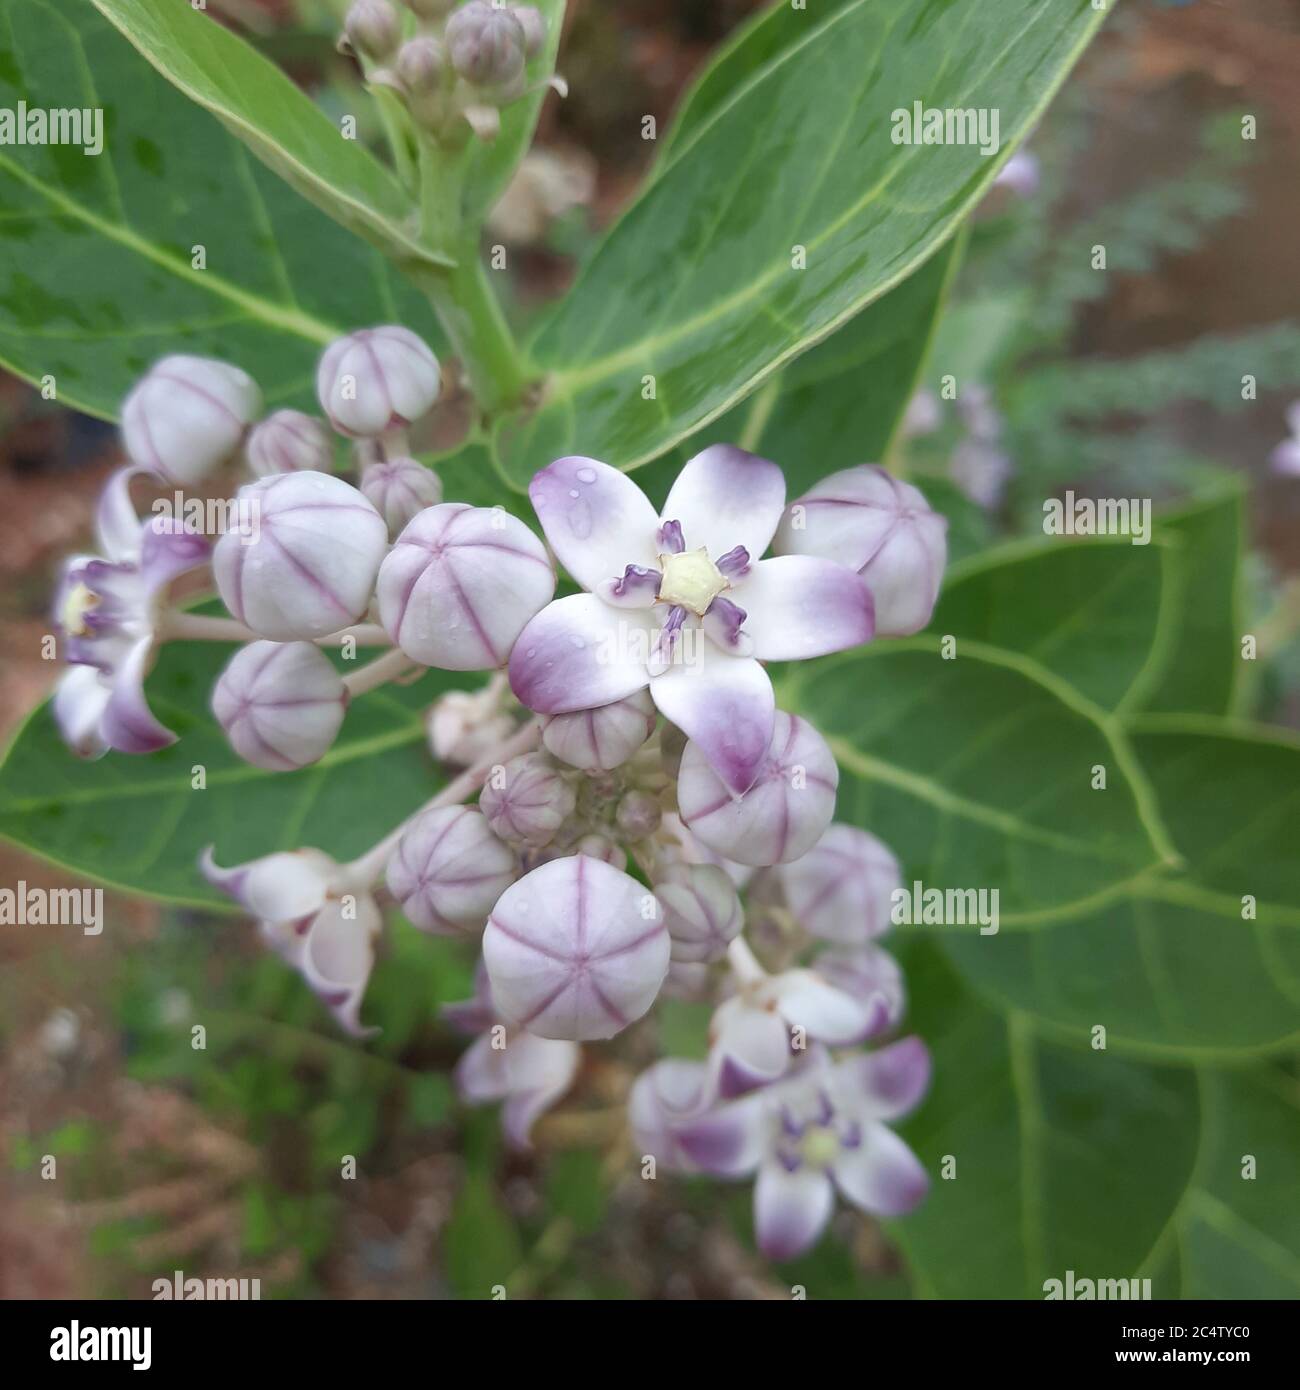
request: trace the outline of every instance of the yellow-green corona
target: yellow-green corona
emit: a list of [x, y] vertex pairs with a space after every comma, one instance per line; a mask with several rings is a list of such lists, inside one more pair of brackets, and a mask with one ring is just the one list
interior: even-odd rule
[[718, 595], [730, 587], [729, 582], [709, 557], [704, 547], [695, 550], [672, 554], [662, 554], [658, 557], [663, 571], [659, 592], [659, 601], [672, 606], [680, 606], [702, 617]]

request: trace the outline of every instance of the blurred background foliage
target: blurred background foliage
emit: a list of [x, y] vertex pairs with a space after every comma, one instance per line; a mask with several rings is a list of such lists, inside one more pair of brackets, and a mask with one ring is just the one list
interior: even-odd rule
[[[787, 1297], [794, 1283], [818, 1297], [899, 1297], [917, 1293], [900, 1252], [877, 1224], [846, 1212], [808, 1258], [773, 1271], [752, 1250], [749, 1186], [638, 1181], [614, 1105], [631, 1071], [661, 1051], [693, 1055], [703, 1047], [701, 1011], [671, 1004], [614, 1060], [589, 1054], [578, 1109], [542, 1122], [535, 1154], [505, 1151], [493, 1115], [459, 1107], [449, 1077], [463, 1043], [437, 1020], [437, 1005], [469, 995], [472, 961], [462, 946], [392, 931], [365, 1010], [384, 1032], [362, 1050], [336, 1035], [308, 990], [231, 918], [110, 897], [111, 927], [95, 942], [0, 935], [0, 1295], [146, 1295], [158, 1270], [262, 1278], [263, 1296], [485, 1297], [502, 1282], [514, 1297]], [[942, 405], [932, 428], [893, 443], [890, 454], [952, 517], [955, 557], [1004, 538], [1041, 533], [1042, 498], [1065, 489], [1174, 502], [1218, 495], [1231, 474], [1248, 489], [1247, 630], [1260, 634], [1260, 663], [1236, 694], [1238, 714], [1300, 726], [1300, 483], [1269, 471], [1300, 378], [1298, 219], [1300, 14], [1295, 3], [1131, 0], [1112, 21], [1030, 141], [1038, 186], [995, 190], [975, 221], [922, 380], [933, 389], [944, 372], [984, 387], [979, 414]], [[747, 0], [574, 0], [561, 55], [573, 95], [546, 107], [539, 148], [493, 225], [511, 248], [512, 315], [523, 322], [563, 288], [650, 162], [641, 115], [666, 123], [686, 83], [718, 41], [759, 6]], [[35, 654], [56, 559], [86, 536], [94, 492], [115, 457], [110, 428], [43, 403], [17, 380], [0, 381], [0, 565], [5, 570], [3, 706], [8, 726], [46, 690], [50, 672]], [[367, 111], [333, 45], [341, 5], [318, 0], [208, 0], [333, 111]], [[1198, 1290], [1197, 1269], [1234, 1258], [1208, 1187], [1152, 1261], [1160, 1291]], [[1258, 1106], [1283, 1162], [1295, 1162], [1296, 1066], [1284, 1055], [1254, 1072], [1248, 1085], [1201, 1096], [1201, 1104]], [[907, 959], [928, 999], [913, 1027], [942, 1031], [945, 966], [920, 948]], [[57, 882], [56, 872], [0, 846], [5, 881]], [[1300, 1260], [1281, 1244], [1260, 1258], [1300, 1284]], [[43, 1155], [58, 1154], [59, 1183], [41, 1181]], [[1241, 140], [1242, 114], [1259, 116], [1259, 139]], [[1259, 400], [1242, 400], [1244, 371], [1258, 376]], [[1106, 247], [1106, 274], [1089, 266], [1093, 246]], [[355, 1156], [357, 1178], [342, 1178], [339, 1155]]]

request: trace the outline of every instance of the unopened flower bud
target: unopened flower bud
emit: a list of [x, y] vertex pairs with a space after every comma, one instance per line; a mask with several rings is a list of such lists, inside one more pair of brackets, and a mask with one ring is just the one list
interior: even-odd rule
[[677, 963], [707, 963], [720, 959], [743, 925], [743, 912], [734, 885], [722, 869], [712, 865], [681, 866], [668, 880], [656, 883], [655, 891], [663, 909], [666, 925], [672, 940], [672, 958]]
[[711, 996], [712, 976], [709, 964], [701, 962], [688, 962], [670, 961], [669, 969], [660, 993], [667, 998], [697, 1003], [705, 1001]]
[[477, 761], [508, 737], [513, 727], [512, 719], [500, 709], [500, 695], [490, 689], [475, 692], [450, 691], [438, 699], [429, 710], [426, 721], [431, 753], [440, 761], [460, 766], [467, 766]]
[[527, 57], [532, 58], [540, 52], [545, 42], [547, 30], [546, 19], [535, 6], [515, 6], [511, 11], [523, 30], [525, 39]]
[[845, 824], [832, 824], [806, 855], [775, 870], [788, 910], [809, 933], [821, 939], [846, 945], [861, 944], [886, 932], [890, 928], [892, 894], [901, 884], [901, 872], [895, 856], [882, 842], [861, 829]]
[[408, 7], [417, 17], [427, 20], [434, 20], [439, 19], [446, 15], [453, 7], [455, 0], [404, 0]]
[[406, 328], [392, 325], [357, 331], [335, 341], [325, 351], [317, 369], [317, 392], [322, 408], [337, 431], [352, 437], [371, 437], [406, 426], [425, 415], [437, 400], [441, 380], [437, 359], [423, 340]]
[[574, 852], [607, 863], [620, 870], [625, 869], [627, 864], [627, 853], [608, 837], [593, 833], [582, 837], [574, 848]]
[[823, 737], [806, 721], [778, 710], [767, 761], [754, 784], [741, 798], [732, 797], [697, 743], [689, 742], [684, 753], [677, 785], [680, 816], [694, 835], [707, 846], [727, 858], [753, 866], [789, 863], [809, 851], [831, 821], [839, 775], [835, 760]]
[[574, 812], [576, 799], [573, 787], [546, 756], [534, 753], [519, 756], [493, 771], [483, 789], [479, 804], [495, 834], [510, 844], [537, 849], [549, 844], [563, 824]]
[[405, 89], [411, 94], [426, 94], [440, 85], [445, 66], [445, 54], [441, 44], [435, 39], [425, 34], [404, 43], [398, 53], [395, 65], [397, 75]]
[[615, 814], [616, 823], [620, 831], [631, 840], [644, 839], [654, 834], [659, 828], [662, 818], [662, 810], [657, 799], [646, 792], [634, 789], [627, 792], [619, 801]]
[[214, 578], [223, 601], [234, 616], [261, 635], [279, 641], [319, 637], [352, 624], [365, 615], [388, 540], [386, 526], [374, 507], [354, 488], [339, 478], [311, 470], [265, 478], [239, 489], [237, 504], [258, 519], [257, 536], [250, 544], [238, 531], [228, 530], [217, 543], [213, 559]]
[[647, 690], [642, 690], [609, 705], [567, 714], [544, 716], [542, 736], [546, 748], [556, 757], [572, 766], [589, 771], [607, 771], [622, 765], [642, 746], [654, 731], [658, 713]]
[[410, 921], [419, 928], [441, 935], [482, 928], [497, 899], [515, 879], [518, 869], [517, 857], [491, 830], [483, 814], [473, 807], [455, 806], [426, 810], [405, 830], [387, 870], [387, 886]]
[[247, 373], [226, 363], [190, 355], [172, 355], [159, 360], [128, 394], [122, 409], [123, 442], [131, 461], [164, 481], [183, 486], [195, 486], [236, 453], [251, 422], [261, 413], [261, 391]]
[[503, 666], [526, 623], [548, 603], [555, 588], [555, 574], [543, 545], [523, 522], [500, 509], [475, 508], [462, 503], [445, 503], [422, 510], [401, 533], [380, 570], [377, 595], [381, 623], [400, 648], [420, 663], [448, 670], [482, 670]]
[[388, 0], [354, 0], [345, 17], [344, 32], [353, 49], [367, 58], [379, 62], [387, 60], [396, 49], [401, 37], [401, 24], [396, 12]]
[[921, 492], [877, 466], [862, 465], [828, 476], [786, 510], [772, 547], [778, 555], [804, 554], [831, 559], [863, 574], [874, 599], [876, 636], [906, 636], [920, 631], [928, 623], [938, 595], [947, 556], [947, 520], [930, 508]]
[[442, 486], [437, 474], [412, 458], [398, 458], [369, 464], [360, 477], [360, 490], [384, 518], [391, 537], [396, 537], [421, 510], [439, 503], [442, 498]]
[[339, 731], [348, 699], [342, 680], [331, 661], [312, 643], [260, 641], [241, 648], [229, 661], [212, 692], [212, 709], [235, 751], [248, 763], [272, 771], [294, 770], [316, 762], [331, 747]]
[[472, 0], [452, 15], [448, 22], [445, 35], [450, 60], [457, 73], [467, 81], [478, 87], [493, 89], [508, 87], [522, 76], [525, 64], [528, 42], [524, 26], [511, 10], [497, 7], [484, 0]]
[[656, 898], [640, 883], [608, 864], [573, 854], [539, 866], [505, 891], [492, 911], [483, 937], [483, 955], [494, 1000], [505, 1020], [541, 1037], [580, 1040], [609, 1038], [645, 1014], [655, 1000], [668, 968], [670, 944]]
[[255, 426], [249, 434], [245, 448], [245, 455], [251, 471], [260, 478], [286, 472], [309, 470], [329, 473], [333, 464], [333, 451], [328, 431], [318, 419], [295, 410], [285, 409], [275, 412]]

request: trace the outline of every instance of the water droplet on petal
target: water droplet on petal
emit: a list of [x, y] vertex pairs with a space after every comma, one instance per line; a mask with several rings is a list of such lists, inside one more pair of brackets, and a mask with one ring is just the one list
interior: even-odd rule
[[595, 482], [597, 475], [595, 470], [588, 466], [584, 466], [577, 469], [576, 476], [580, 482], [587, 484]]

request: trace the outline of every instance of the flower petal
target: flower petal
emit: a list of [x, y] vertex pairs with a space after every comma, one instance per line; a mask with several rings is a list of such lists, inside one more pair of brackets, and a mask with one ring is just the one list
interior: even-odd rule
[[360, 1006], [375, 960], [374, 943], [382, 926], [382, 918], [376, 903], [367, 893], [352, 897], [348, 912], [349, 899], [331, 900], [316, 915], [308, 931], [299, 965], [304, 979], [349, 1034], [358, 1037], [374, 1035], [379, 1029], [363, 1027], [360, 1021]]
[[521, 1150], [530, 1147], [529, 1134], [535, 1121], [569, 1090], [578, 1072], [583, 1050], [576, 1042], [538, 1037], [529, 1033], [516, 1031], [509, 1034], [505, 1051], [508, 1094], [502, 1113], [502, 1128], [508, 1143]]
[[653, 633], [658, 629], [658, 616], [649, 609], [615, 609], [590, 594], [577, 594], [551, 602], [525, 626], [512, 650], [508, 667], [512, 691], [526, 707], [543, 714], [566, 713], [613, 703], [645, 687], [649, 679], [646, 667]]
[[679, 521], [688, 549], [704, 546], [715, 561], [737, 546], [744, 546], [753, 560], [765, 553], [779, 524], [785, 503], [785, 479], [778, 465], [731, 445], [719, 444], [708, 447], [687, 462], [672, 486], [662, 512], [663, 519]]
[[833, 1164], [835, 1182], [847, 1200], [869, 1214], [885, 1217], [901, 1216], [915, 1208], [929, 1189], [929, 1177], [920, 1161], [904, 1141], [884, 1124], [868, 1124], [863, 1130], [860, 1143], [854, 1148], [843, 1148]]
[[765, 1097], [761, 1091], [739, 1100], [726, 1104], [685, 1121], [674, 1127], [674, 1134], [683, 1153], [699, 1169], [718, 1177], [738, 1177], [752, 1172], [762, 1160], [766, 1135]]
[[779, 661], [808, 659], [860, 645], [871, 640], [874, 633], [874, 605], [868, 585], [858, 573], [832, 561], [810, 556], [787, 556], [761, 561], [751, 567], [748, 575], [736, 585], [731, 596], [747, 613], [744, 629], [753, 642], [753, 654], [757, 659]]
[[836, 1066], [837, 1077], [846, 1083], [850, 1093], [865, 1100], [867, 1113], [874, 1120], [889, 1120], [907, 1114], [919, 1103], [929, 1084], [931, 1072], [931, 1058], [927, 1047], [920, 1038], [912, 1035], [877, 1051], [850, 1056]]
[[291, 922], [306, 918], [321, 908], [337, 871], [334, 861], [320, 851], [311, 849], [274, 853], [225, 870], [215, 863], [211, 845], [202, 852], [200, 868], [208, 882], [235, 899], [253, 916], [268, 922]]
[[810, 1038], [833, 1047], [852, 1046], [865, 1040], [882, 1027], [882, 1013], [888, 1014], [884, 1005], [873, 1000], [861, 1001], [822, 980], [811, 970], [794, 970], [781, 977], [778, 997], [780, 1013], [788, 1024], [802, 1028]]
[[144, 690], [144, 680], [153, 649], [153, 636], [149, 635], [138, 641], [131, 647], [113, 675], [112, 691], [101, 720], [100, 729], [103, 739], [110, 748], [126, 753], [149, 753], [171, 745], [178, 737], [158, 721], [148, 706]]
[[714, 1040], [709, 1056], [710, 1088], [714, 1096], [729, 1100], [776, 1080], [788, 1070], [791, 1058], [791, 1034], [782, 1017], [771, 1010], [753, 1007], [740, 997], [725, 1002], [716, 1012], [711, 1029]]
[[625, 474], [597, 460], [577, 455], [559, 458], [536, 474], [529, 486], [529, 495], [552, 550], [569, 573], [588, 591], [594, 591], [601, 582], [623, 575], [628, 564], [657, 569], [655, 542], [658, 517], [642, 490]]
[[818, 1239], [829, 1220], [834, 1206], [833, 1184], [824, 1172], [803, 1165], [791, 1172], [778, 1160], [772, 1159], [763, 1163], [759, 1171], [754, 1193], [755, 1232], [758, 1245], [766, 1258], [777, 1261], [795, 1258], [809, 1249]]
[[453, 1081], [459, 1098], [469, 1104], [482, 1104], [502, 1100], [508, 1094], [508, 1087], [504, 1047], [493, 1047], [493, 1034], [485, 1030], [460, 1057], [453, 1070]]
[[102, 679], [97, 668], [86, 665], [78, 665], [69, 668], [60, 680], [53, 696], [53, 714], [61, 735], [72, 751], [82, 757], [100, 757], [108, 750], [100, 732], [101, 720], [112, 694], [111, 688]]
[[650, 692], [661, 713], [697, 744], [711, 767], [733, 795], [740, 796], [753, 785], [769, 754], [775, 718], [775, 700], [769, 676], [755, 658], [730, 657], [705, 643], [699, 643], [695, 661], [671, 667], [650, 682]]
[[99, 497], [95, 519], [95, 526], [101, 553], [112, 561], [134, 560], [139, 553], [142, 534], [142, 523], [136, 512], [130, 496], [130, 483], [135, 476], [145, 474], [147, 470], [133, 466], [127, 466], [116, 471], [109, 477]]

